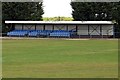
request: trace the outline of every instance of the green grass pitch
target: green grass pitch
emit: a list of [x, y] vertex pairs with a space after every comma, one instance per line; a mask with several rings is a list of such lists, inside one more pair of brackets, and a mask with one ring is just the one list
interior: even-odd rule
[[6, 78], [117, 78], [118, 76], [118, 41], [116, 40], [66, 40], [46, 39], [41, 39], [39, 40], [3, 40], [2, 45], [3, 43], [3, 49], [2, 47], [3, 53], [3, 77]]

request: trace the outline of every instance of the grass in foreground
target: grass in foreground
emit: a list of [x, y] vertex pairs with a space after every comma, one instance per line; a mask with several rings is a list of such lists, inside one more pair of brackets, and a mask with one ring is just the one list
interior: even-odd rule
[[3, 77], [8, 78], [33, 78], [117, 78], [118, 76], [118, 44], [117, 40], [84, 40], [86, 41], [80, 40], [75, 41], [71, 40], [55, 40], [49, 39], [47, 40], [3, 40]]

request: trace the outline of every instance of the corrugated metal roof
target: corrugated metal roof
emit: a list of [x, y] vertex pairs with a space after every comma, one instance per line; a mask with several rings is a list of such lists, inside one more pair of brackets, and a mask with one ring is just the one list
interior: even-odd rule
[[12, 23], [21, 24], [113, 24], [112, 21], [5, 21], [6, 24]]

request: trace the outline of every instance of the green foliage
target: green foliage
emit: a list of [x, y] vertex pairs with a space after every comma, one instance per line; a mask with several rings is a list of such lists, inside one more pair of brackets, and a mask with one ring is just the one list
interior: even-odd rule
[[43, 10], [42, 3], [34, 2], [3, 2], [2, 5], [2, 17], [3, 23], [2, 28], [2, 32], [6, 33], [7, 32], [11, 29], [7, 28], [6, 27], [4, 21], [7, 20], [42, 20], [42, 15], [44, 14]]
[[34, 2], [23, 2], [25, 3], [21, 2], [4, 2], [6, 3], [2, 3], [2, 11], [3, 15], [1, 16], [3, 16], [3, 20], [42, 20], [42, 16], [44, 12], [43, 11], [42, 7], [42, 3]]
[[74, 19], [71, 17], [43, 17], [43, 21], [72, 21]]
[[73, 9], [73, 13], [72, 13], [74, 20], [80, 21], [78, 20], [85, 21], [95, 21], [93, 20], [103, 21], [116, 20], [117, 18], [118, 16], [119, 18], [118, 14], [117, 9], [119, 5], [120, 4], [116, 3], [110, 2], [112, 3], [108, 2], [110, 3], [106, 2], [89, 2], [91, 3], [87, 2], [71, 2], [71, 5]]

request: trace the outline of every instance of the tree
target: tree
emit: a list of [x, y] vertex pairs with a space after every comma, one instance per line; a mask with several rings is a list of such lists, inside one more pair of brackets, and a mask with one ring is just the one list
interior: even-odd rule
[[7, 32], [8, 31], [6, 27], [4, 25], [4, 21], [7, 20], [42, 20], [42, 15], [44, 14], [43, 10], [42, 1], [41, 3], [37, 2], [3, 2], [2, 5], [2, 13], [3, 27], [3, 32]]
[[119, 16], [115, 14], [117, 14], [117, 9], [116, 11], [118, 3], [116, 2], [117, 3], [113, 2], [108, 2], [110, 3], [106, 2], [71, 2], [71, 5], [73, 9], [72, 15], [74, 19], [74, 20], [79, 21], [79, 20], [84, 21], [91, 21], [89, 20], [96, 21], [94, 20], [103, 21], [114, 20], [116, 15], [117, 17]]
[[42, 3], [34, 2], [23, 2], [25, 3], [21, 2], [5, 2], [3, 3], [2, 4], [2, 11], [3, 15], [1, 16], [3, 16], [3, 20], [42, 20], [42, 16], [44, 12], [43, 11], [42, 7]]

